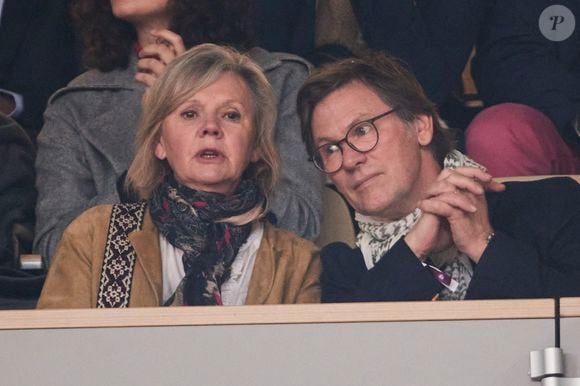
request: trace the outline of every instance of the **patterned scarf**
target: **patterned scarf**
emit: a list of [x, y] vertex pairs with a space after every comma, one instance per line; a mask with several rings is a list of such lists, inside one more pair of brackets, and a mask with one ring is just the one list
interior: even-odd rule
[[[422, 211], [418, 208], [408, 215], [396, 221], [388, 223], [378, 222], [367, 216], [356, 213], [355, 219], [358, 223], [360, 230], [357, 236], [356, 245], [361, 249], [367, 269], [371, 269], [392, 246], [401, 238], [405, 236], [421, 217]], [[472, 263], [468, 257], [452, 248], [445, 253], [429, 256], [426, 265], [433, 269], [432, 265], [437, 266], [451, 281], [451, 285], [445, 285], [439, 295], [439, 299], [448, 300], [455, 300], [464, 298], [473, 273]], [[453, 169], [457, 167], [473, 167], [485, 170], [483, 166], [472, 160], [457, 150], [453, 150], [445, 156], [444, 164], [445, 168]]]
[[173, 176], [169, 176], [154, 192], [150, 200], [150, 210], [153, 221], [160, 233], [174, 246], [182, 250], [185, 275], [172, 297], [167, 301], [165, 305], [222, 305], [221, 294], [221, 285], [229, 276], [231, 265], [241, 245], [245, 242], [251, 231], [251, 222], [261, 217], [264, 211], [265, 199], [253, 181], [243, 179], [234, 193], [230, 196], [214, 193], [193, 190], [177, 182]]

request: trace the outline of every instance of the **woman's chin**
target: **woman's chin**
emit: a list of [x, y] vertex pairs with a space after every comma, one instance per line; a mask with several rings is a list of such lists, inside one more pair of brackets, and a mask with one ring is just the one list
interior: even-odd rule
[[225, 194], [227, 195], [232, 193], [238, 185], [239, 181], [235, 182], [222, 178], [215, 176], [204, 176], [203, 178], [189, 179], [180, 183], [194, 190], [201, 191], [219, 193]]

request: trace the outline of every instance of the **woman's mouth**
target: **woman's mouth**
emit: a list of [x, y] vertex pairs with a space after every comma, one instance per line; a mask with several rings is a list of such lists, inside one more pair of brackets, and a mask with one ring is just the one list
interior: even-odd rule
[[222, 154], [222, 153], [215, 149], [204, 149], [199, 152], [198, 153], [198, 157], [208, 160], [215, 159], [223, 155]]

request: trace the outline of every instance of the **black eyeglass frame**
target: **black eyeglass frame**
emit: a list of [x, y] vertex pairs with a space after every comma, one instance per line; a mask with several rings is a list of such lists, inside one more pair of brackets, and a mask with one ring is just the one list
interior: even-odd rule
[[[394, 107], [393, 109], [366, 120], [355, 123], [349, 127], [344, 137], [338, 141], [327, 143], [320, 146], [315, 149], [314, 154], [318, 154], [320, 149], [327, 146], [332, 145], [336, 145], [341, 153], [341, 162], [339, 167], [335, 170], [331, 171], [327, 171], [322, 168], [315, 159], [315, 155], [309, 157], [308, 160], [313, 163], [316, 168], [321, 171], [327, 174], [332, 174], [337, 172], [342, 168], [343, 160], [343, 151], [340, 144], [344, 142], [352, 149], [360, 153], [366, 153], [371, 151], [375, 148], [378, 143], [379, 139], [379, 133], [377, 128], [374, 122], [397, 111]], [[353, 144], [348, 140], [349, 134], [350, 136], [352, 130], [364, 124], [369, 124], [374, 130], [376, 134], [376, 140], [373, 146], [367, 150], [360, 150]]]

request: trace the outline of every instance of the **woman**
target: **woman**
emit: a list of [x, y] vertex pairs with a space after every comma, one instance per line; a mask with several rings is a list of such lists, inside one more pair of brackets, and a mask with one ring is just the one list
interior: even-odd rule
[[[84, 60], [90, 70], [53, 95], [45, 114], [45, 124], [38, 140], [37, 181], [39, 192], [35, 246], [37, 252], [50, 259], [65, 227], [83, 211], [95, 205], [120, 202], [119, 195], [115, 187], [118, 179], [127, 169], [134, 155], [133, 145], [143, 91], [162, 73], [166, 64], [187, 47], [206, 42], [221, 43], [244, 49], [251, 46], [248, 24], [248, 2], [228, 0], [75, 0], [74, 11], [85, 42]], [[283, 168], [281, 181], [269, 205], [279, 225], [307, 238], [314, 238], [319, 232], [321, 204], [320, 197], [322, 179], [307, 162], [307, 154], [301, 139], [295, 104], [297, 91], [309, 74], [308, 64], [296, 56], [270, 53], [260, 48], [251, 48], [248, 53], [260, 66], [275, 90], [278, 112], [275, 139], [280, 149]]]
[[130, 307], [169, 305], [213, 305], [318, 302], [320, 263], [314, 245], [286, 231], [277, 229], [262, 220], [277, 179], [279, 163], [272, 138], [276, 112], [273, 92], [259, 67], [248, 58], [233, 50], [205, 43], [195, 47], [172, 62], [154, 85], [144, 102], [143, 114], [136, 141], [136, 156], [127, 174], [127, 186], [142, 198], [141, 203], [97, 206], [85, 212], [68, 227], [58, 248], [38, 304], [40, 308]]

